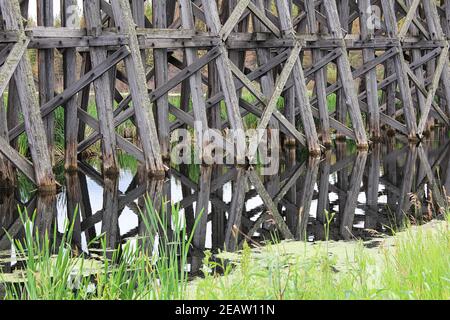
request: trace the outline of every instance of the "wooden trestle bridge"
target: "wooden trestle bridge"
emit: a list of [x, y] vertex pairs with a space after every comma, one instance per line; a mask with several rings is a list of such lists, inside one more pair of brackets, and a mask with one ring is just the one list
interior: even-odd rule
[[[361, 150], [368, 149], [371, 141], [380, 142], [388, 135], [416, 142], [436, 125], [449, 125], [450, 107], [450, 70], [449, 66], [450, 0], [207, 0], [152, 0], [151, 16], [145, 15], [145, 0], [60, 0], [61, 27], [56, 27], [54, 0], [37, 0], [37, 28], [28, 24], [30, 0], [0, 0], [0, 96], [0, 156], [1, 185], [14, 184], [17, 168], [42, 190], [54, 190], [56, 183], [53, 171], [55, 142], [55, 110], [62, 105], [65, 111], [65, 168], [75, 170], [81, 153], [101, 139], [103, 174], [115, 174], [118, 170], [118, 148], [134, 156], [151, 175], [164, 176], [170, 149], [170, 135], [173, 130], [200, 122], [203, 128], [244, 129], [244, 117], [249, 114], [258, 116], [258, 129], [279, 128], [289, 142], [307, 148], [311, 155], [317, 156], [337, 138], [353, 139]], [[135, 145], [117, 132], [117, 127], [131, 119], [140, 137]], [[62, 54], [63, 89], [56, 90], [56, 58]], [[29, 144], [28, 157], [18, 153], [17, 139], [25, 133]], [[77, 27], [71, 25], [74, 6], [83, 8], [83, 23]], [[29, 54], [29, 50], [38, 50], [38, 72], [35, 78]], [[91, 90], [95, 95], [97, 117], [93, 117], [87, 110]], [[181, 92], [180, 107], [173, 105], [168, 98], [172, 92]], [[254, 103], [242, 98], [244, 89], [255, 97]], [[329, 109], [329, 99], [336, 96], [336, 105]], [[222, 100], [226, 110], [226, 119], [220, 113]], [[119, 83], [128, 87], [127, 93], [117, 88]], [[94, 132], [86, 137], [86, 127], [90, 127]], [[284, 108], [277, 108], [282, 96]]]

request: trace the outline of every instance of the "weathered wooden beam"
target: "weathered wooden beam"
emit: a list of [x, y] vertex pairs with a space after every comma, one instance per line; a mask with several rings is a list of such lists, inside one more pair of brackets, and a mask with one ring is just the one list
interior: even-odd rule
[[[307, 142], [309, 151], [311, 155], [317, 155], [321, 153], [317, 132], [315, 125], [309, 100], [303, 68], [300, 59], [298, 59], [294, 62], [292, 76], [294, 81], [294, 85], [296, 97], [299, 103], [300, 113]], [[281, 27], [286, 38], [295, 38], [295, 31], [294, 31], [289, 8], [287, 0], [277, 0], [276, 5], [280, 19]]]
[[[93, 82], [95, 93], [96, 104], [100, 125], [100, 130], [103, 136], [102, 147], [103, 160], [102, 165], [104, 173], [112, 176], [118, 174], [118, 162], [116, 150], [116, 136], [114, 132], [113, 105], [111, 87], [110, 85], [111, 81], [109, 73], [105, 73]], [[84, 1], [84, 12], [88, 33], [94, 36], [102, 34], [102, 24], [99, 0], [92, 1]], [[99, 47], [91, 47], [90, 50], [91, 63], [94, 68], [107, 59], [107, 53], [106, 49]]]
[[158, 137], [155, 120], [152, 111], [150, 98], [147, 94], [148, 90], [145, 70], [139, 49], [138, 39], [135, 31], [129, 2], [125, 0], [112, 0], [112, 6], [116, 22], [123, 32], [128, 35], [129, 45], [131, 55], [125, 59], [125, 63], [128, 74], [130, 89], [133, 100], [133, 104], [136, 115], [136, 120], [143, 149], [146, 160], [147, 170], [153, 174], [159, 176], [164, 175], [164, 169], [160, 145], [159, 138], [164, 139], [164, 137]]
[[[38, 71], [39, 99], [40, 105], [42, 105], [50, 100], [54, 97], [55, 83], [55, 76], [54, 53], [53, 49], [43, 49], [38, 51]], [[52, 27], [54, 23], [54, 18], [53, 1], [49, 0], [37, 0], [37, 26]], [[49, 151], [52, 167], [55, 163], [55, 120], [52, 114], [43, 120], [46, 132]]]
[[[67, 101], [80, 91], [86, 88], [91, 83], [99, 78], [104, 74], [112, 67], [129, 55], [130, 53], [127, 47], [123, 47], [111, 55], [99, 65], [83, 75], [81, 78], [64, 91], [42, 106], [41, 111], [41, 117], [44, 118], [53, 112], [57, 107], [66, 105]], [[9, 138], [11, 142], [21, 134], [25, 132], [25, 124], [21, 124], [11, 129], [9, 133]]]
[[[64, 108], [65, 110], [65, 169], [69, 171], [74, 171], [77, 167], [77, 146], [78, 130], [77, 107], [77, 99], [74, 95], [66, 104]], [[63, 53], [64, 88], [66, 89], [71, 86], [76, 82], [77, 57], [76, 50], [68, 48]], [[62, 26], [68, 27], [68, 20], [73, 13], [72, 11], [77, 2], [73, 0], [62, 0], [61, 10]]]
[[[41, 190], [54, 191], [56, 187], [55, 179], [52, 170], [51, 161], [45, 136], [44, 126], [40, 114], [40, 110], [29, 57], [24, 54], [18, 64], [14, 74], [16, 86], [21, 105], [31, 153], [34, 165], [34, 170], [35, 182]], [[23, 43], [27, 41], [24, 31], [18, 0], [0, 0], [0, 7], [5, 25], [6, 29], [16, 31], [19, 37], [19, 42]]]
[[337, 38], [341, 46], [341, 54], [337, 59], [338, 72], [341, 80], [346, 98], [346, 103], [353, 126], [358, 146], [362, 149], [368, 149], [368, 141], [359, 107], [358, 99], [353, 80], [350, 63], [347, 54], [347, 50], [345, 46], [344, 38], [339, 21], [339, 16], [335, 0], [330, 0], [323, 3], [327, 18], [328, 27], [332, 35]]

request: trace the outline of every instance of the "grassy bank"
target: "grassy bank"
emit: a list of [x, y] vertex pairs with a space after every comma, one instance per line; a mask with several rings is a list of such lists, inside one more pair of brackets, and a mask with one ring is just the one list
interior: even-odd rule
[[[252, 300], [265, 299], [305, 300], [314, 299], [329, 299], [333, 300], [364, 299], [450, 299], [450, 234], [447, 222], [434, 222], [429, 225], [420, 227], [413, 227], [393, 237], [382, 240], [376, 247], [370, 248], [359, 242], [347, 243], [325, 243], [313, 244], [294, 242], [287, 242], [255, 250], [246, 247], [239, 255], [223, 255], [236, 262], [236, 268], [225, 267], [225, 276], [218, 277], [207, 272], [205, 278], [194, 282], [190, 288], [190, 297], [197, 299], [248, 299]], [[215, 265], [209, 263], [210, 269]]]
[[[184, 218], [176, 208], [172, 208], [172, 222], [165, 212], [158, 213], [148, 201], [143, 218], [147, 231], [140, 238], [130, 240], [119, 250], [112, 251], [108, 250], [102, 237], [90, 244], [90, 255], [74, 249], [66, 243], [71, 242], [72, 226], [68, 225], [65, 235], [45, 235], [33, 227], [33, 220], [23, 215], [26, 239], [22, 241], [14, 241], [18, 264], [23, 265], [12, 274], [0, 273], [0, 280], [3, 284], [2, 299], [66, 299], [70, 300], [91, 299], [318, 299], [450, 299], [450, 235], [447, 221], [433, 222], [423, 227], [413, 227], [390, 238], [380, 239], [378, 244], [354, 242], [326, 242], [314, 244], [299, 242], [284, 242], [251, 249], [247, 246], [238, 254], [222, 254], [213, 263], [210, 253], [206, 253], [203, 269], [205, 277], [189, 281], [184, 267], [188, 260], [188, 249], [193, 237], [185, 233]], [[225, 269], [224, 273], [217, 274], [211, 270]], [[3, 258], [2, 264], [9, 260]]]

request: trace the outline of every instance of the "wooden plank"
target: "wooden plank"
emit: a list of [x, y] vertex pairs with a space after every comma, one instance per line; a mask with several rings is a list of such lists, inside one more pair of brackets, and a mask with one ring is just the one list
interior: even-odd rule
[[314, 191], [314, 187], [317, 181], [317, 177], [319, 168], [320, 159], [316, 157], [311, 157], [308, 159], [308, 163], [305, 177], [303, 181], [303, 185], [299, 203], [301, 204], [298, 211], [297, 223], [295, 236], [297, 240], [302, 241], [307, 241], [307, 227], [309, 219], [310, 214], [311, 202], [313, 197]]
[[4, 61], [3, 65], [0, 68], [0, 95], [4, 95], [3, 94], [18, 65], [21, 61], [23, 56], [27, 49], [29, 43], [29, 39], [27, 38], [20, 42], [13, 45], [9, 54]]
[[359, 152], [354, 165], [350, 180], [349, 187], [346, 196], [345, 205], [342, 211], [340, 211], [342, 216], [340, 218], [340, 232], [345, 240], [349, 240], [353, 238], [353, 234], [352, 233], [354, 216], [358, 201], [358, 197], [360, 192], [361, 185], [366, 163], [367, 157], [367, 152]]
[[[315, 93], [317, 98], [317, 102], [319, 113], [320, 125], [320, 132], [322, 139], [322, 143], [326, 146], [331, 146], [330, 125], [328, 110], [328, 104], [326, 90], [326, 76], [325, 72], [327, 69], [325, 65], [324, 69], [318, 70], [315, 73]], [[312, 33], [318, 33], [319, 29], [317, 23], [316, 14], [315, 3], [306, 1], [305, 6], [307, 13], [309, 32]], [[312, 51], [312, 57], [314, 65], [318, 63], [322, 57], [322, 53], [320, 49], [316, 49]]]
[[161, 150], [159, 142], [159, 138], [164, 139], [163, 137], [158, 137], [155, 120], [152, 111], [150, 98], [147, 94], [148, 90], [145, 71], [142, 59], [140, 54], [138, 41], [132, 18], [130, 5], [128, 1], [124, 0], [113, 0], [112, 6], [116, 22], [120, 27], [128, 36], [131, 55], [125, 59], [125, 63], [129, 78], [131, 94], [133, 98], [133, 104], [136, 115], [136, 120], [143, 149], [146, 160], [147, 170], [155, 175], [160, 176], [165, 174], [163, 163]]
[[[40, 110], [29, 57], [27, 55], [23, 55], [14, 73], [15, 81], [25, 123], [32, 158], [34, 163], [35, 181], [40, 189], [50, 191], [54, 191], [56, 187], [55, 179], [53, 173], [47, 143], [45, 137], [44, 125], [40, 116]], [[26, 42], [19, 4], [17, 0], [1, 0], [0, 5], [6, 29], [17, 31], [19, 38], [19, 42]]]
[[[41, 107], [41, 117], [45, 117], [54, 111], [57, 107], [65, 105], [68, 100], [80, 91], [88, 87], [91, 82], [97, 79], [107, 72], [112, 67], [130, 54], [126, 46], [121, 48], [109, 56], [109, 57], [96, 67], [83, 75], [81, 78], [60, 94], [56, 96], [50, 101]], [[25, 125], [21, 124], [11, 129], [9, 133], [9, 139], [12, 141], [25, 131]]]
[[[77, 107], [77, 97], [73, 96], [66, 104], [64, 108], [65, 112], [65, 169], [68, 171], [73, 171], [77, 169], [77, 150], [78, 130]], [[77, 59], [76, 50], [68, 48], [63, 53], [64, 90], [73, 85], [77, 80]], [[63, 0], [61, 7], [62, 26], [67, 26], [69, 15], [72, 14], [73, 6], [76, 5], [76, 1], [72, 0]]]
[[[228, 58], [228, 51], [225, 46], [223, 44], [219, 45], [220, 55], [216, 60], [216, 65], [222, 90], [224, 95], [228, 115], [232, 129], [244, 131], [244, 124], [239, 112], [239, 102], [236, 94], [236, 90]], [[221, 25], [219, 17], [217, 5], [214, 1], [202, 0], [203, 9], [205, 13], [206, 21], [210, 31], [218, 35], [221, 29]], [[242, 161], [242, 159], [237, 159], [238, 163]]]
[[[378, 100], [377, 77], [376, 69], [373, 69], [367, 73], [365, 79], [368, 110], [369, 118], [369, 128], [371, 137], [376, 141], [381, 138], [380, 117], [379, 105]], [[362, 0], [358, 2], [361, 14], [360, 21], [369, 21], [370, 17], [368, 13], [371, 5], [370, 0]], [[374, 32], [369, 28], [367, 23], [360, 23], [362, 41], [363, 40], [368, 41], [373, 38]], [[365, 64], [376, 58], [375, 57], [375, 51], [372, 49], [363, 49], [363, 57]]]
[[[194, 127], [197, 144], [198, 142], [197, 149], [201, 151], [200, 157], [203, 159], [203, 152], [204, 148], [209, 142], [209, 137], [203, 134], [208, 131], [208, 121], [206, 111], [206, 106], [202, 88], [202, 75], [200, 69], [194, 73], [190, 74], [189, 81], [190, 89], [192, 100], [192, 106], [194, 115], [194, 119], [198, 124], [202, 124], [200, 129], [198, 125]], [[194, 21], [192, 15], [192, 8], [190, 0], [181, 0], [180, 2], [182, 25], [184, 29], [195, 29]], [[198, 58], [198, 53], [196, 49], [187, 48], [185, 51], [185, 56], [186, 64], [189, 66], [195, 63]]]
[[[113, 106], [110, 73], [105, 73], [93, 82], [98, 117], [100, 125], [100, 131], [103, 137], [102, 144], [102, 153], [103, 157], [102, 166], [104, 173], [112, 176], [118, 174], [118, 162], [116, 150], [117, 141], [114, 129]], [[95, 36], [102, 34], [101, 28], [102, 24], [99, 0], [84, 1], [84, 13], [88, 34]], [[90, 55], [93, 69], [107, 59], [107, 52], [105, 48], [97, 47], [90, 47]]]
[[253, 185], [256, 189], [259, 195], [266, 206], [271, 215], [274, 219], [276, 224], [277, 229], [279, 230], [285, 239], [293, 239], [294, 237], [292, 233], [287, 226], [283, 218], [279, 212], [277, 207], [273, 201], [272, 198], [267, 191], [264, 186], [257, 174], [253, 169], [248, 172], [248, 177]]
[[[310, 155], [318, 155], [321, 151], [310, 103], [303, 68], [300, 59], [297, 59], [294, 65], [292, 75], [296, 96], [300, 110], [300, 117], [301, 117]], [[287, 0], [277, 0], [276, 5], [280, 19], [281, 27], [284, 31], [286, 38], [295, 38], [295, 31], [294, 31], [289, 8]]]
[[240, 235], [241, 229], [241, 223], [243, 212], [245, 205], [245, 193], [247, 185], [247, 176], [245, 170], [246, 169], [238, 168], [237, 178], [234, 182], [232, 187], [233, 191], [227, 224], [225, 234], [225, 249], [231, 252], [236, 251], [238, 243], [238, 239]]
[[[160, 145], [160, 151], [163, 158], [167, 159], [169, 156], [170, 131], [169, 126], [169, 116], [168, 95], [164, 95], [156, 100], [156, 114], [158, 134]], [[155, 66], [155, 86], [158, 87], [164, 85], [168, 80], [168, 72], [167, 49], [156, 49], [153, 51]], [[153, 24], [155, 28], [163, 29], [167, 27], [166, 2], [164, 1], [152, 1], [153, 11]]]
[[[409, 139], [413, 140], [417, 140], [417, 132], [416, 113], [413, 106], [411, 91], [408, 80], [408, 76], [405, 67], [406, 63], [400, 43], [398, 44], [399, 53], [393, 60], [397, 76], [397, 82], [400, 89], [403, 107], [405, 111], [405, 119], [409, 134]], [[397, 21], [392, 1], [382, 0], [381, 3], [385, 18], [386, 27], [389, 32], [394, 35], [398, 35]]]
[[[37, 57], [38, 71], [39, 99], [40, 105], [42, 105], [50, 100], [54, 97], [55, 81], [55, 75], [54, 54], [53, 49], [43, 49], [38, 50]], [[37, 0], [37, 22], [38, 26], [48, 27], [52, 27], [54, 22], [53, 5], [53, 1], [49, 0]], [[53, 114], [43, 119], [46, 132], [48, 146], [52, 167], [55, 163], [55, 120]]]
[[220, 30], [219, 32], [219, 36], [221, 37], [223, 41], [226, 41], [228, 37], [235, 27], [236, 25], [239, 21], [242, 15], [247, 8], [251, 0], [240, 0], [237, 4], [233, 9], [232, 13], [227, 20]]
[[[12, 163], [2, 156], [0, 150], [0, 189], [9, 189], [15, 186], [16, 180], [12, 165]], [[0, 137], [4, 139], [7, 143], [8, 139], [7, 111], [4, 102], [4, 97], [0, 94]]]
[[[347, 51], [343, 40], [338, 40], [341, 47], [342, 54], [337, 59], [338, 70], [340, 78], [346, 98], [346, 102], [352, 122], [356, 138], [356, 141], [360, 149], [368, 149], [368, 141], [359, 107], [358, 99], [352, 75], [350, 62], [346, 53]], [[339, 17], [335, 0], [331, 0], [323, 2], [326, 14], [328, 26], [332, 35], [339, 39], [344, 39], [339, 21]]]

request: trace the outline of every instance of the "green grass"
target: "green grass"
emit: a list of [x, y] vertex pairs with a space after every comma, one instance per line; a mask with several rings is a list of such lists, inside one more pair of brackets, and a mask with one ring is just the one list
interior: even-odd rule
[[162, 210], [158, 213], [150, 202], [146, 200], [146, 206], [141, 215], [146, 228], [145, 234], [115, 250], [110, 250], [106, 247], [104, 237], [99, 237], [89, 244], [92, 250], [90, 257], [73, 249], [69, 244], [73, 233], [73, 224], [66, 226], [66, 231], [59, 242], [56, 228], [53, 235], [42, 234], [34, 225], [34, 217], [20, 213], [25, 232], [25, 240], [12, 240], [16, 249], [17, 259], [24, 264], [24, 268], [16, 271], [12, 274], [0, 273], [0, 282], [5, 284], [6, 295], [0, 299], [25, 300], [43, 299], [48, 300], [79, 300], [92, 299], [96, 300], [181, 299], [185, 297], [188, 275], [183, 267], [187, 264], [188, 251], [193, 235], [187, 235], [184, 226], [184, 219], [177, 207], [171, 207], [171, 220], [168, 212]]
[[[361, 242], [325, 242], [314, 245], [302, 242], [285, 242], [270, 244], [263, 248], [252, 249], [245, 245], [242, 252], [235, 254], [221, 254], [218, 258], [227, 259], [232, 263], [212, 262], [211, 255], [208, 251], [204, 260], [204, 278], [189, 281], [185, 268], [192, 236], [187, 234], [184, 227], [184, 218], [177, 208], [171, 208], [171, 215], [163, 209], [158, 213], [148, 200], [142, 217], [146, 228], [146, 233], [133, 241], [129, 241], [119, 249], [107, 250], [103, 236], [88, 245], [92, 247], [91, 256], [80, 253], [69, 245], [74, 225], [67, 225], [67, 232], [63, 235], [42, 235], [33, 225], [33, 219], [24, 214], [21, 215], [25, 230], [25, 240], [14, 240], [17, 256], [24, 267], [11, 274], [0, 274], [0, 282], [5, 282], [6, 295], [1, 299], [65, 299], [69, 300], [92, 299], [100, 300], [123, 299], [214, 299], [222, 300], [238, 299], [450, 299], [450, 236], [448, 221], [434, 222], [422, 227], [413, 227], [392, 237], [384, 239], [378, 248], [366, 248]], [[225, 270], [223, 274], [214, 273], [219, 269]]]
[[[197, 299], [215, 299], [219, 300], [240, 299], [258, 300], [263, 299], [307, 300], [312, 299], [340, 300], [355, 299], [441, 299], [446, 300], [450, 298], [450, 238], [448, 222], [435, 223], [434, 228], [424, 227], [411, 228], [384, 242], [380, 248], [369, 249], [364, 247], [362, 243], [329, 243], [314, 246], [303, 243], [283, 243], [255, 251], [246, 246], [239, 256], [230, 257], [238, 261], [235, 269], [219, 263], [226, 271], [223, 277], [205, 271], [205, 278], [197, 281], [191, 287], [190, 297]], [[207, 270], [213, 269], [217, 264], [206, 260]]]

